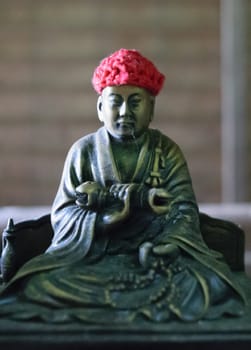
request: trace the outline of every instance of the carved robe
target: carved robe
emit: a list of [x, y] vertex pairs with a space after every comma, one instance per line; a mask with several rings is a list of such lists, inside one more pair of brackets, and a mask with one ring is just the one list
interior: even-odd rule
[[[0, 314], [13, 318], [31, 319], [36, 318], [53, 322], [67, 322], [76, 319], [83, 322], [94, 323], [120, 322], [125, 323], [145, 319], [160, 322], [165, 322], [176, 318], [186, 321], [195, 321], [202, 318], [217, 318], [225, 314], [240, 315], [244, 308], [244, 296], [228, 267], [224, 262], [220, 253], [210, 250], [204, 243], [200, 232], [198, 210], [186, 162], [178, 146], [166, 136], [155, 130], [149, 129], [143, 145], [140, 151], [137, 165], [130, 182], [150, 188], [155, 187], [164, 187], [171, 197], [168, 214], [158, 216], [144, 208], [135, 208], [127, 221], [117, 230], [101, 234], [96, 226], [98, 212], [84, 209], [76, 205], [76, 187], [86, 181], [94, 181], [106, 187], [123, 182], [112, 150], [110, 137], [105, 129], [101, 128], [96, 133], [83, 137], [73, 145], [67, 157], [60, 185], [53, 205], [51, 217], [55, 234], [52, 243], [46, 253], [33, 259], [24, 265], [3, 291], [0, 300]], [[150, 255], [148, 268], [144, 267], [139, 263], [139, 248], [146, 242], [150, 242], [154, 245], [170, 243], [179, 248], [180, 254], [174, 257]]]

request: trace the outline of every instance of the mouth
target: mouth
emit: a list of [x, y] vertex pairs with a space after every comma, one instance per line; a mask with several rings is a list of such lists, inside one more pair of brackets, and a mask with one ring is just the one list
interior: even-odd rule
[[121, 123], [119, 127], [119, 131], [121, 135], [122, 136], [127, 138], [134, 139], [135, 137], [135, 129], [133, 124], [131, 123]]
[[119, 128], [131, 130], [132, 130], [133, 132], [135, 125], [134, 121], [130, 120], [121, 120], [117, 121], [117, 127]]

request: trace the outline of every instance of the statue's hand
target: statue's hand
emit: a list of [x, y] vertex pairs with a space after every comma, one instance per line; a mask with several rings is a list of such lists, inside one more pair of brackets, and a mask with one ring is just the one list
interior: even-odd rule
[[150, 267], [151, 263], [153, 260], [152, 250], [153, 248], [153, 243], [147, 241], [140, 245], [139, 250], [139, 261], [142, 267], [146, 268]]
[[113, 197], [115, 201], [114, 205], [110, 207], [107, 214], [104, 214], [103, 219], [104, 224], [108, 225], [112, 225], [123, 221], [128, 217], [130, 213], [131, 201], [131, 196], [134, 190], [136, 185], [134, 184], [118, 184], [111, 186], [110, 191], [110, 192]]
[[148, 195], [148, 203], [153, 212], [159, 215], [168, 213], [171, 199], [172, 199], [172, 196], [163, 188], [153, 188], [149, 190]]
[[87, 181], [79, 185], [76, 189], [76, 204], [85, 209], [90, 209], [94, 210], [99, 208], [101, 206], [101, 202], [104, 200], [105, 196], [105, 192], [103, 188], [96, 182]]
[[170, 261], [174, 260], [180, 253], [180, 251], [179, 247], [174, 244], [170, 243], [165, 243], [167, 244], [161, 244], [153, 247], [152, 251], [155, 256], [163, 256], [167, 257]]
[[168, 264], [174, 260], [180, 253], [180, 248], [175, 245], [171, 243], [156, 245], [158, 246], [154, 246], [152, 242], [144, 242], [139, 248], [139, 261], [141, 265], [145, 268], [149, 268], [154, 261], [159, 258], [164, 258], [165, 260]]

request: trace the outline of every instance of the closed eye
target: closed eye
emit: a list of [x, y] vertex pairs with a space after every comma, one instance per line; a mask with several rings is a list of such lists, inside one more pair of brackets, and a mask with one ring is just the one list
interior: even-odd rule
[[132, 99], [134, 100], [130, 101], [130, 106], [133, 108], [137, 108], [139, 105], [141, 101], [140, 99]]
[[121, 106], [122, 102], [123, 102], [122, 98], [121, 98], [117, 95], [111, 95], [109, 98], [109, 103], [111, 107], [117, 107]]

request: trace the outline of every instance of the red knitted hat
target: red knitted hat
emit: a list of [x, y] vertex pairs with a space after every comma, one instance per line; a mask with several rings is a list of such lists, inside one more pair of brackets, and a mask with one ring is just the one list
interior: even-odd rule
[[130, 85], [141, 87], [147, 89], [152, 95], [156, 96], [162, 88], [165, 78], [165, 76], [158, 71], [154, 64], [135, 50], [128, 50], [122, 48], [102, 60], [99, 66], [95, 69], [92, 80], [93, 86], [97, 93], [101, 94], [102, 90], [107, 86]]

